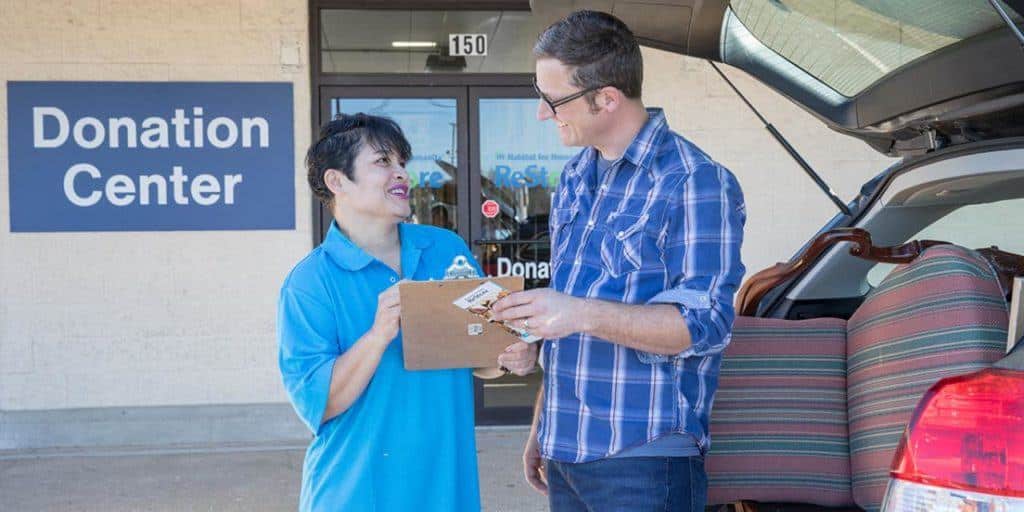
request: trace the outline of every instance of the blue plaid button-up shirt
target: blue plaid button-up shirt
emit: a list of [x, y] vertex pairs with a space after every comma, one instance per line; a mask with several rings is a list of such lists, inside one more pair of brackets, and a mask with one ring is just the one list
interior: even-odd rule
[[670, 130], [661, 109], [649, 109], [649, 119], [620, 160], [599, 176], [596, 163], [598, 152], [590, 146], [567, 163], [553, 201], [550, 222], [552, 257], [551, 288], [566, 294], [632, 304], [670, 303], [678, 308], [692, 337], [692, 346], [678, 355], [666, 356], [634, 350], [589, 335], [577, 334], [545, 341], [540, 359], [545, 369], [544, 399], [538, 433], [542, 457], [565, 462], [585, 462], [605, 457], [673, 433], [690, 434], [704, 454], [709, 446], [708, 423], [723, 350], [729, 342], [734, 315], [733, 298], [744, 272], [740, 252], [746, 211], [740, 186], [733, 175], [690, 142]]

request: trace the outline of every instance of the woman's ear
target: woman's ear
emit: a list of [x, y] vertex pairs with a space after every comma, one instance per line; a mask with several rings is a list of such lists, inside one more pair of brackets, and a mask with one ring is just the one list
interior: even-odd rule
[[327, 169], [324, 174], [324, 180], [325, 184], [332, 194], [336, 196], [343, 193], [346, 183], [344, 182], [349, 182], [348, 178], [340, 171], [332, 168], [333, 169]]

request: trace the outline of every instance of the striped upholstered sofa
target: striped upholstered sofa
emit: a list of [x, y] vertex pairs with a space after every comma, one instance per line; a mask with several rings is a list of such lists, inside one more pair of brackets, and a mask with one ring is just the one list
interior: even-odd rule
[[1004, 355], [1009, 310], [996, 274], [986, 260], [976, 252], [952, 245], [930, 247], [911, 263], [896, 268], [864, 301], [849, 320], [828, 318], [797, 320], [738, 317], [732, 340], [723, 357], [720, 380], [711, 418], [712, 446], [707, 460], [710, 504], [739, 502], [798, 503], [850, 509], [878, 510], [882, 502], [895, 449], [917, 402], [930, 385], [947, 376], [966, 373], [988, 366]]

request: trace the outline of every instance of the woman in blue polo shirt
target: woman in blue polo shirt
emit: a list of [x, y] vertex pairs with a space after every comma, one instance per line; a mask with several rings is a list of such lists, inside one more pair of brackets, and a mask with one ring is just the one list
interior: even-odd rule
[[[339, 118], [325, 125], [306, 157], [309, 184], [314, 194], [330, 208], [335, 218], [323, 243], [297, 264], [286, 279], [280, 293], [278, 320], [279, 363], [287, 393], [301, 420], [316, 434], [305, 456], [300, 501], [300, 511], [477, 511], [480, 507], [475, 445], [471, 370], [406, 371], [403, 366], [399, 318], [400, 307], [396, 284], [400, 280], [442, 279], [454, 263], [476, 262], [462, 239], [448, 230], [402, 222], [410, 215], [408, 176], [404, 168], [412, 150], [397, 124], [386, 118], [358, 114]], [[517, 341], [495, 363], [521, 375], [531, 370], [537, 356], [533, 348]], [[488, 372], [487, 378], [499, 375], [501, 370]]]

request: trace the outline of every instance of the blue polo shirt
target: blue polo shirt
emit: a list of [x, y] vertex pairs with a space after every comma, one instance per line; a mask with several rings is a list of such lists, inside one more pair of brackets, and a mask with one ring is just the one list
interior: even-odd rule
[[388, 346], [368, 387], [347, 411], [321, 425], [335, 360], [368, 331], [374, 322], [378, 294], [404, 277], [413, 280], [443, 279], [446, 270], [460, 256], [475, 261], [462, 239], [448, 230], [412, 224], [399, 225], [403, 277], [356, 246], [333, 223], [324, 242], [294, 267], [281, 288], [278, 315], [279, 364], [287, 394], [299, 417], [315, 435], [305, 455], [299, 509], [303, 511], [478, 511], [480, 507], [474, 429], [474, 406], [471, 369], [408, 371], [403, 366], [401, 335]]

